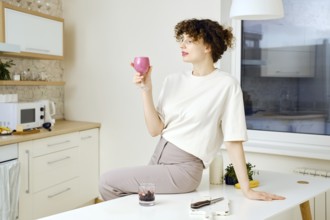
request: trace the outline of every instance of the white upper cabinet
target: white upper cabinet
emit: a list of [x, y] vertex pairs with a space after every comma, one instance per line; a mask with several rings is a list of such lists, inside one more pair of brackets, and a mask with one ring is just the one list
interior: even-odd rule
[[8, 44], [19, 45], [21, 50], [21, 53], [5, 53], [4, 55], [27, 57], [45, 59], [63, 59], [63, 29], [64, 21], [62, 18], [58, 18], [30, 11], [15, 7], [2, 3], [2, 18], [3, 20], [1, 28], [1, 34], [0, 41]]
[[314, 77], [315, 73], [315, 46], [296, 46], [294, 47], [271, 48], [263, 49], [261, 51], [261, 59], [266, 62], [266, 65], [261, 66], [261, 76], [268, 77]]
[[5, 25], [6, 29], [5, 34], [6, 43], [15, 44], [20, 45], [21, 51], [59, 56], [63, 56], [63, 23], [58, 21], [53, 20], [37, 16], [5, 8]]

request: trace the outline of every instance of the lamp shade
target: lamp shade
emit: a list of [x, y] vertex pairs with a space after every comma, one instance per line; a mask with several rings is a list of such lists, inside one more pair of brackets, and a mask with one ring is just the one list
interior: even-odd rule
[[230, 13], [230, 17], [234, 19], [245, 20], [261, 20], [276, 19], [281, 18], [284, 16], [283, 5], [282, 0], [232, 0], [232, 3]]

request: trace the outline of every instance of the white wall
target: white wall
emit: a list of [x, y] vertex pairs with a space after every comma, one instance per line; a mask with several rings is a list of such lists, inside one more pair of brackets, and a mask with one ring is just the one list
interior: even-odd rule
[[156, 102], [163, 78], [171, 72], [191, 68], [181, 61], [180, 50], [175, 40], [173, 30], [176, 23], [187, 18], [208, 18], [220, 21], [220, 0], [169, 0], [165, 1], [145, 0], [87, 0], [83, 1], [72, 0], [63, 2], [63, 11], [65, 22], [65, 79], [66, 83], [65, 98], [65, 118], [73, 120], [94, 121], [102, 123], [100, 138], [101, 152], [101, 173], [110, 168], [143, 164], [147, 163], [159, 138], [151, 138], [147, 132], [145, 127], [139, 89], [135, 87], [132, 82], [133, 71], [129, 64], [135, 56], [145, 55], [150, 56], [153, 67], [154, 97]]
[[[163, 80], [166, 75], [174, 71], [190, 68], [181, 62], [180, 50], [175, 41], [173, 29], [176, 23], [182, 19], [195, 17], [200, 18], [223, 19], [228, 23], [228, 10], [224, 9], [221, 16], [220, 11], [220, 4], [228, 8], [231, 0], [169, 0], [165, 1], [145, 0], [86, 0], [82, 1], [74, 0], [63, 1], [63, 11], [65, 22], [65, 77], [66, 82], [65, 99], [65, 118], [73, 120], [97, 121], [102, 123], [100, 139], [101, 149], [101, 173], [111, 168], [144, 164], [148, 161], [158, 138], [151, 138], [145, 128], [139, 89], [132, 84], [132, 77], [134, 72], [129, 65], [130, 61], [137, 55], [146, 55], [150, 56], [153, 67], [154, 96], [156, 101]], [[290, 172], [297, 167], [308, 167], [318, 169], [328, 169], [330, 161], [274, 155], [253, 153], [247, 153], [247, 160], [257, 165], [257, 169], [265, 169], [286, 172]], [[232, 59], [228, 56], [224, 56], [220, 67], [230, 72]], [[296, 216], [294, 217], [280, 217], [277, 219], [296, 219], [297, 214], [285, 213], [286, 216]], [[233, 69], [233, 74], [239, 78], [240, 73]], [[229, 163], [228, 156], [224, 155], [225, 163]]]

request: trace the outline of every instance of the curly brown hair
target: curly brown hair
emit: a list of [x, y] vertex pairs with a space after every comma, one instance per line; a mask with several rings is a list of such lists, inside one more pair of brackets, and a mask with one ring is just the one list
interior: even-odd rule
[[202, 39], [207, 46], [208, 44], [211, 48], [213, 62], [217, 62], [222, 56], [222, 55], [227, 49], [232, 47], [234, 39], [232, 32], [232, 28], [225, 28], [217, 22], [209, 19], [187, 19], [189, 20], [184, 20], [178, 23], [175, 27], [175, 37], [179, 42], [182, 38], [183, 34], [186, 34], [190, 37], [195, 41]]

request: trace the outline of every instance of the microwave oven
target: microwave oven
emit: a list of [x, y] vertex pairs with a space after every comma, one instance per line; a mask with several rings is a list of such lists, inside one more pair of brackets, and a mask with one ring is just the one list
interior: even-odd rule
[[0, 126], [4, 126], [9, 128], [12, 130], [16, 130], [18, 125], [24, 130], [31, 129], [41, 127], [45, 121], [44, 122], [45, 113], [45, 109], [41, 102], [16, 102], [14, 103], [0, 103]]

